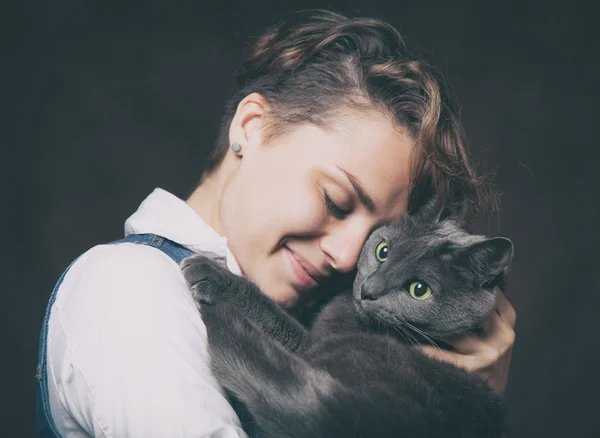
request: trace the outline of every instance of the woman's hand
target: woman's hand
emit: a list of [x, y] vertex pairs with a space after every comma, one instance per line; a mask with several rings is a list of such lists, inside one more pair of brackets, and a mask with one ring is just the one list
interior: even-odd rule
[[471, 334], [446, 340], [457, 351], [440, 350], [432, 346], [426, 345], [421, 346], [424, 352], [435, 359], [451, 363], [466, 370], [477, 374], [486, 380], [495, 391], [502, 393], [506, 389], [511, 359], [512, 349], [515, 339], [514, 327], [516, 320], [516, 314], [514, 309], [502, 292], [498, 290], [495, 310], [484, 323], [484, 330], [482, 335]]

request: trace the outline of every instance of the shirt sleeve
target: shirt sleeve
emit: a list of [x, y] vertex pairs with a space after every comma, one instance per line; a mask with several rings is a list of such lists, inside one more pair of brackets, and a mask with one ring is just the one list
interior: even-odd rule
[[143, 438], [186, 437], [216, 437], [220, 438], [247, 437], [239, 426], [239, 421], [209, 369], [206, 335], [206, 330], [177, 265], [156, 248], [127, 244], [97, 246], [81, 257], [66, 275], [51, 314], [48, 344], [48, 364], [50, 384], [57, 395], [60, 409], [91, 436]]

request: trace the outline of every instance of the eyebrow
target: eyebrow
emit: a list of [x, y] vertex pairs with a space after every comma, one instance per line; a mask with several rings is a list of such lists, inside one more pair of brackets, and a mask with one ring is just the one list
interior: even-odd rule
[[350, 182], [354, 189], [359, 199], [364, 206], [371, 212], [375, 210], [375, 204], [371, 197], [367, 195], [364, 189], [356, 177], [352, 174], [341, 168], [337, 166], [346, 176]]

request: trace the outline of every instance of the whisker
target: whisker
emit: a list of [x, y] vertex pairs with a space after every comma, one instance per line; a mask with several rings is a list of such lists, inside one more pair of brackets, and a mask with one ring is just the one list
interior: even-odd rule
[[[389, 325], [384, 322], [379, 316], [375, 315], [373, 315], [377, 321], [379, 328], [383, 323], [384, 327], [389, 327]], [[404, 338], [406, 342], [409, 342], [407, 338], [405, 337], [403, 333], [402, 333], [396, 329], [400, 335]], [[391, 354], [388, 349], [388, 355], [390, 355]]]
[[399, 328], [408, 335], [411, 339], [411, 344], [416, 347], [420, 344], [419, 343], [415, 336], [407, 330], [406, 330], [402, 327]]
[[392, 326], [396, 332], [398, 332], [404, 339], [407, 343], [411, 343], [412, 345], [412, 341], [408, 338], [407, 337], [405, 333], [396, 327], [394, 326]]
[[379, 316], [375, 315], [373, 315], [377, 321], [379, 327], [382, 323], [386, 327], [391, 327], [399, 334], [400, 334], [407, 343], [410, 343], [410, 341], [403, 332], [393, 325], [386, 324]]
[[397, 333], [401, 335], [404, 340], [408, 343], [414, 346], [418, 346], [419, 342], [417, 338], [408, 330], [401, 326], [404, 325], [410, 329], [423, 336], [427, 342], [428, 342], [436, 348], [441, 351], [442, 350], [436, 342], [426, 333], [424, 331], [405, 321], [400, 321], [401, 325], [398, 327], [395, 325], [388, 324], [384, 321], [377, 315], [373, 315], [377, 321], [378, 328], [381, 329], [382, 323], [386, 327], [392, 327]]
[[441, 351], [441, 349], [437, 343], [428, 335], [422, 330], [419, 329], [413, 325], [407, 322], [403, 323], [408, 326], [411, 329], [423, 336], [425, 339], [439, 350]]

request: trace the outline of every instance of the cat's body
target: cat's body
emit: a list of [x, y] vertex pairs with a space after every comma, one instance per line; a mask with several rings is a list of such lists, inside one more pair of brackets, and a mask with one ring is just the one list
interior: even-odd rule
[[512, 243], [506, 239], [485, 239], [480, 236], [471, 236], [450, 220], [440, 221], [438, 214], [423, 214], [420, 220], [408, 218], [399, 224], [379, 228], [369, 239], [361, 255], [353, 291], [337, 297], [322, 310], [309, 332], [266, 297], [249, 281], [231, 274], [212, 260], [201, 256], [188, 259], [182, 266], [186, 279], [197, 299], [207, 328], [213, 372], [221, 385], [251, 413], [261, 437], [378, 437], [499, 437], [507, 435], [502, 400], [483, 381], [451, 365], [430, 359], [411, 344], [417, 339], [441, 338], [475, 327], [494, 305], [493, 291], [512, 255]]

